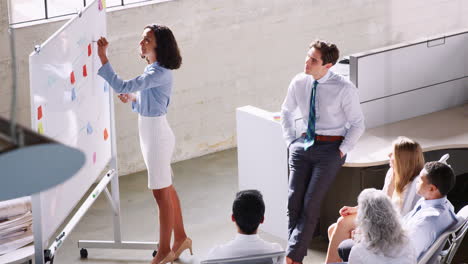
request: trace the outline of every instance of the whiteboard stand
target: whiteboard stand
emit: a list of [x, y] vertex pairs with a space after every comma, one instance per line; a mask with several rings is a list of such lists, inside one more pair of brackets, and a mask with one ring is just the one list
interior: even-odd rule
[[[42, 224], [40, 214], [33, 214], [33, 222], [35, 246], [35, 263], [53, 262], [55, 253], [91, 206], [100, 194], [104, 191], [106, 197], [113, 210], [114, 241], [80, 240], [78, 242], [81, 258], [87, 258], [88, 255], [87, 248], [114, 249], [131, 249], [154, 250], [153, 255], [154, 256], [159, 245], [159, 242], [146, 242], [122, 241], [121, 234], [120, 207], [120, 200], [118, 174], [115, 127], [114, 105], [112, 93], [109, 94], [111, 129], [110, 137], [111, 137], [112, 158], [109, 164], [110, 169], [100, 181], [68, 223], [55, 239], [52, 244], [48, 249], [44, 250], [41, 228]], [[33, 207], [39, 209], [35, 211], [41, 212], [40, 207], [41, 206], [39, 194], [34, 194], [32, 198]], [[111, 185], [111, 194], [108, 188], [109, 182]]]
[[[78, 244], [78, 248], [81, 248], [80, 252], [81, 258], [86, 258], [88, 254], [86, 249], [89, 248], [112, 249], [131, 249], [154, 250], [153, 255], [154, 256], [159, 244], [158, 242], [144, 242], [122, 241], [121, 236], [120, 206], [119, 184], [118, 177], [116, 143], [114, 107], [114, 103], [112, 93], [109, 93], [109, 97], [111, 110], [110, 109], [111, 128], [114, 133], [111, 133], [112, 147], [112, 158], [110, 162], [110, 167], [113, 168], [113, 176], [111, 177], [111, 189], [112, 193], [111, 195], [106, 187], [105, 190], [105, 196], [111, 205], [114, 213], [113, 217], [114, 237], [114, 241], [103, 241], [83, 240], [79, 240]], [[94, 192], [87, 198], [90, 199]], [[100, 190], [96, 187], [96, 192]]]
[[44, 263], [44, 249], [42, 231], [41, 206], [41, 202], [40, 193], [36, 193], [36, 194], [31, 195], [31, 201], [33, 217], [33, 227], [34, 247], [35, 263]]
[[[94, 0], [77, 15], [64, 25], [30, 55], [31, 108], [31, 116], [32, 126], [43, 132], [45, 126], [53, 139], [66, 132], [62, 127], [80, 128], [76, 124], [83, 121], [76, 121], [77, 117], [91, 120], [97, 124], [104, 123], [104, 140], [93, 142], [99, 147], [103, 157], [97, 161], [94, 155], [94, 168], [85, 166], [67, 182], [62, 185], [56, 194], [48, 190], [32, 196], [35, 260], [35, 264], [52, 263], [57, 251], [100, 194], [104, 193], [113, 211], [113, 221], [114, 237], [112, 241], [96, 241], [82, 240], [78, 242], [81, 258], [87, 258], [87, 248], [124, 249], [147, 249], [154, 250], [158, 248], [159, 242], [144, 242], [122, 241], [121, 234], [120, 203], [115, 126], [114, 103], [112, 92], [98, 75], [96, 69], [101, 64], [96, 58], [96, 51], [92, 43], [100, 36], [106, 36], [105, 0]], [[82, 199], [86, 190], [96, 182], [98, 183], [64, 228], [55, 238], [51, 237], [69, 214], [78, 201]], [[87, 78], [94, 90], [81, 90], [81, 97], [86, 99], [78, 105], [62, 99], [62, 93], [73, 102], [76, 98], [76, 93], [66, 89], [78, 89], [85, 79], [80, 78]], [[91, 103], [103, 115], [99, 116], [85, 112], [81, 116], [86, 103]], [[52, 206], [48, 203], [62, 200], [73, 195], [73, 201]], [[79, 142], [63, 136], [63, 144], [75, 144]], [[71, 113], [73, 117], [57, 115], [51, 113], [65, 113], [62, 108]], [[98, 127], [87, 130], [88, 135], [96, 133]], [[105, 95], [95, 93], [100, 88], [104, 88]], [[109, 168], [108, 172], [102, 176], [103, 168]], [[64, 38], [73, 38], [69, 41], [60, 41]], [[74, 32], [82, 32], [82, 35], [70, 34]], [[42, 108], [43, 102], [47, 102], [47, 107]], [[53, 67], [57, 64], [63, 68]], [[83, 31], [82, 28], [93, 29]], [[52, 88], [57, 89], [51, 94]], [[42, 121], [42, 116], [48, 116]], [[74, 192], [77, 188], [81, 192]], [[60, 126], [55, 124], [60, 121]]]

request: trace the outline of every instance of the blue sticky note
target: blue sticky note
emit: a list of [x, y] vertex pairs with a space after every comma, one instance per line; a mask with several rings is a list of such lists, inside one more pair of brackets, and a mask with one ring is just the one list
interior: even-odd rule
[[109, 84], [106, 82], [104, 82], [104, 92], [108, 92], [109, 90]]
[[71, 95], [71, 99], [72, 101], [76, 100], [76, 90], [74, 86], [72, 89]]
[[89, 135], [93, 133], [93, 129], [89, 121], [87, 124], [87, 134]]
[[48, 86], [53, 86], [56, 82], [57, 80], [58, 79], [52, 76], [48, 76]]

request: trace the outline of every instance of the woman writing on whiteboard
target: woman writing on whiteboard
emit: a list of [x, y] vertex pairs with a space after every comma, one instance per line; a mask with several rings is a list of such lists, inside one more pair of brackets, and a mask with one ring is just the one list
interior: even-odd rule
[[[99, 69], [98, 74], [105, 79], [116, 92], [120, 93], [119, 98], [124, 103], [131, 102], [133, 110], [139, 113], [138, 118], [140, 145], [148, 173], [148, 188], [151, 189], [159, 209], [160, 234], [159, 247], [157, 254], [151, 264], [172, 263], [185, 249], [189, 249], [192, 255], [192, 241], [187, 236], [184, 229], [181, 208], [178, 196], [172, 182], [172, 172], [170, 163], [175, 144], [175, 137], [166, 119], [167, 109], [170, 101], [172, 86], [172, 70], [180, 67], [182, 60], [177, 43], [171, 31], [168, 27], [160, 25], [150, 25], [145, 27], [141, 37], [140, 46], [141, 57], [148, 62], [143, 74], [131, 80], [123, 80], [119, 78], [112, 68], [106, 55], [108, 41], [102, 37], [97, 41], [98, 47], [98, 54], [103, 66]], [[174, 245], [170, 247], [172, 231], [174, 229]]]

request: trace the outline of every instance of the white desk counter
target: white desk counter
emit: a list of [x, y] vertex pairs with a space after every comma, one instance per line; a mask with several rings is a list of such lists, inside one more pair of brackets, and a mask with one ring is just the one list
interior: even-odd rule
[[388, 163], [388, 154], [391, 150], [392, 141], [399, 136], [405, 136], [410, 138], [419, 142], [424, 152], [443, 149], [468, 148], [468, 104], [465, 105], [436, 112], [397, 122], [369, 129], [365, 132], [358, 142], [355, 147], [348, 155], [345, 166], [350, 167], [376, 166]]

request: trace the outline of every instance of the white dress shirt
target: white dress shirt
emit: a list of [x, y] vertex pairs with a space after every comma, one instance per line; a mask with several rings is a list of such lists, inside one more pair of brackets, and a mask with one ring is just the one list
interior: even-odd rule
[[422, 198], [416, 203], [415, 208], [406, 215], [403, 220], [403, 224], [408, 232], [408, 236], [411, 240], [416, 250], [416, 255], [419, 259], [423, 254], [444, 231], [452, 225], [457, 222], [457, 219], [453, 209], [453, 205], [444, 196], [444, 198], [429, 200]]
[[[343, 154], [349, 153], [365, 130], [364, 119], [360, 105], [358, 92], [354, 85], [342, 76], [334, 73], [329, 70], [325, 76], [318, 80], [318, 84], [316, 90], [316, 100], [315, 104], [316, 118], [315, 134], [320, 135], [344, 136], [345, 138], [339, 148]], [[287, 95], [282, 105], [281, 114], [281, 123], [285, 140], [288, 146], [296, 137], [294, 111], [298, 108], [304, 127], [301, 133], [305, 133], [308, 125], [311, 93], [314, 80], [312, 76], [304, 73], [300, 73], [293, 78], [288, 89]]]
[[388, 249], [387, 255], [380, 253], [376, 253], [368, 249], [368, 244], [364, 242], [357, 243], [352, 247], [348, 261], [349, 264], [397, 264], [416, 264], [416, 256], [415, 251], [410, 241], [407, 238], [406, 241], [397, 247], [390, 250]]
[[[407, 213], [413, 209], [415, 205], [421, 197], [417, 193], [417, 183], [419, 178], [419, 174], [418, 176], [414, 178], [411, 182], [406, 185], [402, 194], [403, 199], [400, 205], [398, 197], [394, 190], [391, 199], [398, 210], [401, 216], [405, 216]], [[381, 190], [388, 195], [388, 190], [389, 186], [392, 182], [393, 176], [393, 168], [390, 168], [387, 172], [383, 189]]]
[[263, 254], [279, 252], [283, 250], [281, 246], [277, 243], [271, 243], [264, 240], [260, 238], [258, 234], [250, 235], [237, 234], [234, 240], [222, 245], [217, 246], [211, 249], [208, 254], [206, 259], [219, 259], [228, 258], [241, 257], [259, 254]]

